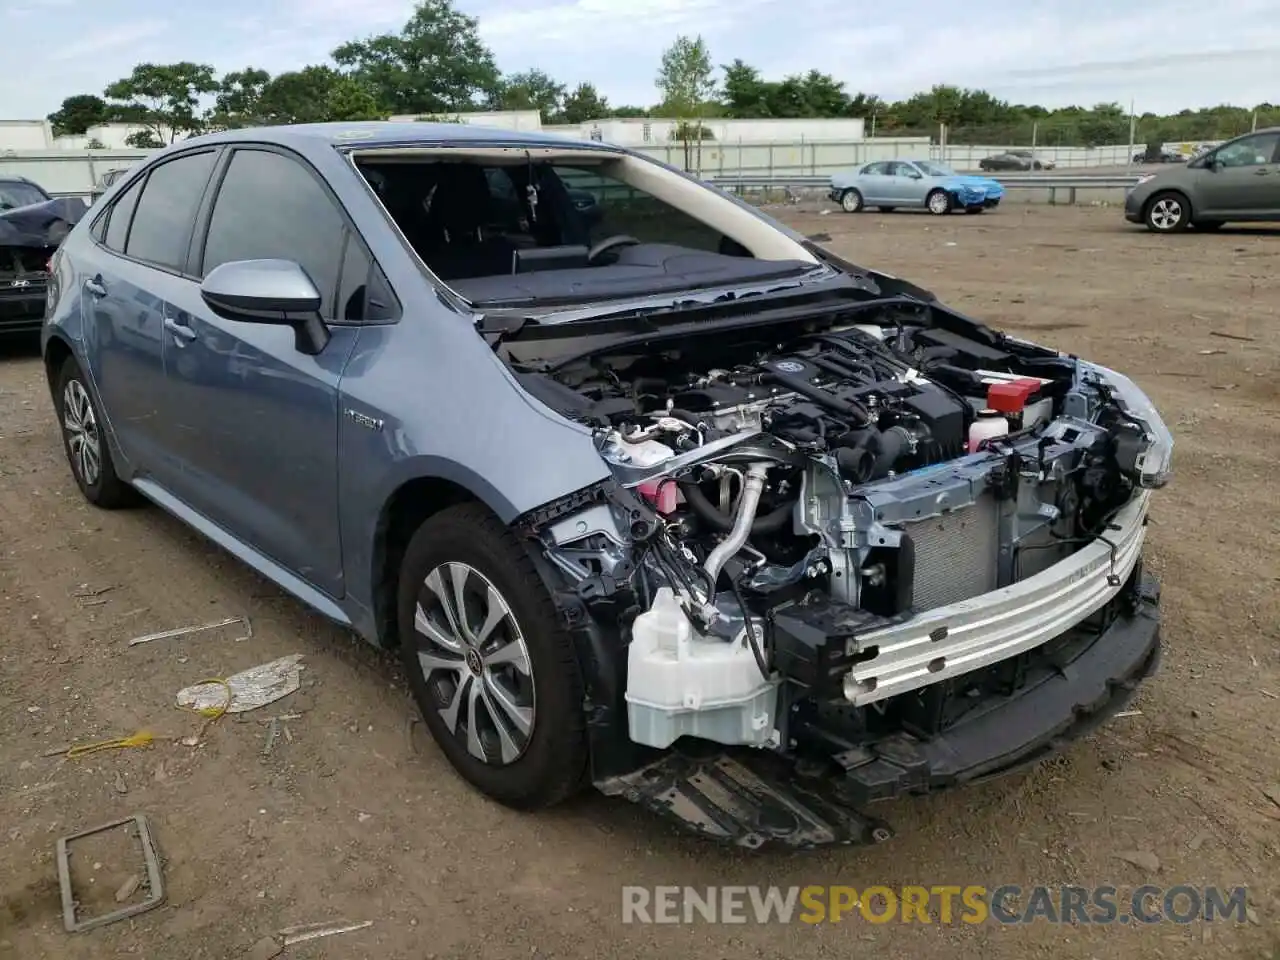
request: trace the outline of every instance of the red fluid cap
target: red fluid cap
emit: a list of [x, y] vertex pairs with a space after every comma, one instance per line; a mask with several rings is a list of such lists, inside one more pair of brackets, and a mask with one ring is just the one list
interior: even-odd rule
[[989, 385], [987, 404], [988, 408], [1007, 414], [1022, 412], [1029, 397], [1041, 387], [1040, 380], [1025, 378], [1014, 381]]

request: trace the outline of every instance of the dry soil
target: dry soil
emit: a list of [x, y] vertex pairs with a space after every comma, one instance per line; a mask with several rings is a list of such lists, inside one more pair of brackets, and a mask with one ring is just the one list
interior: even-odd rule
[[[591, 795], [543, 815], [520, 815], [485, 800], [462, 783], [419, 731], [395, 662], [324, 621], [155, 508], [105, 514], [84, 504], [69, 478], [35, 348], [10, 344], [0, 351], [0, 790], [0, 958], [233, 958], [285, 925], [331, 920], [374, 921], [368, 928], [287, 948], [287, 958], [620, 957], [772, 958], [964, 956], [1100, 958], [1276, 955], [1280, 908], [1280, 666], [1277, 540], [1280, 524], [1280, 231], [1258, 229], [1160, 238], [1124, 224], [1115, 207], [1055, 208], [1016, 204], [983, 217], [822, 213], [819, 206], [773, 211], [848, 258], [914, 279], [989, 324], [1122, 368], [1151, 392], [1177, 436], [1176, 479], [1155, 501], [1148, 562], [1164, 581], [1167, 653], [1161, 673], [1143, 689], [1134, 710], [1028, 776], [881, 808], [900, 836], [878, 848], [747, 855], [679, 835], [628, 804]], [[908, 924], [624, 926], [621, 922], [621, 886], [737, 884], [1111, 884], [1125, 888], [1142, 883], [1249, 886], [1252, 922], [1103, 926]], [[54, 854], [57, 837], [140, 811], [148, 815], [166, 861], [167, 903], [135, 919], [74, 936], [62, 932]], [[210, 724], [173, 706], [180, 687], [295, 652], [305, 654], [304, 689], [273, 707]], [[241, 615], [252, 618], [252, 639], [227, 631], [127, 647], [138, 634]], [[71, 760], [44, 755], [70, 742], [125, 736], [145, 728], [155, 743]], [[75, 881], [96, 908], [129, 866], [78, 862]], [[269, 714], [297, 714], [264, 757]]]

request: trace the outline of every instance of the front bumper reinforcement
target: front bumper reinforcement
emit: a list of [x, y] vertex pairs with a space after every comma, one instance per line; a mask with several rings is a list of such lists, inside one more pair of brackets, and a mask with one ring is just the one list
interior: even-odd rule
[[630, 773], [597, 781], [596, 786], [607, 795], [621, 795], [703, 836], [753, 849], [770, 843], [796, 848], [883, 842], [893, 835], [888, 825], [860, 810], [865, 805], [905, 794], [929, 792], [1014, 772], [1047, 758], [1097, 727], [1126, 706], [1139, 683], [1156, 671], [1160, 657], [1159, 584], [1137, 564], [1123, 595], [1116, 599], [1119, 611], [1104, 629], [1090, 632], [1080, 627], [1055, 640], [1018, 691], [982, 704], [932, 737], [922, 740], [901, 732], [832, 758], [841, 770], [813, 775], [771, 753], [741, 749], [727, 750], [698, 741], [704, 753], [675, 750]]

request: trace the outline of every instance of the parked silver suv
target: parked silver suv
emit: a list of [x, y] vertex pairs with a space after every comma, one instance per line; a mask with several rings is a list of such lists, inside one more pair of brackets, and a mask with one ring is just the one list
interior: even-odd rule
[[1141, 178], [1126, 197], [1125, 216], [1130, 222], [1143, 223], [1152, 231], [1166, 233], [1181, 231], [1191, 226], [1201, 230], [1216, 229], [1228, 221], [1280, 221], [1280, 127], [1254, 132], [1228, 141], [1183, 165]]

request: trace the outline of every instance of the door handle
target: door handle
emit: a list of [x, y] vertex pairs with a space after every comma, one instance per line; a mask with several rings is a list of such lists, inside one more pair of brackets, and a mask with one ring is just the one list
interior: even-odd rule
[[99, 275], [84, 281], [84, 289], [92, 295], [96, 297], [104, 297], [108, 294], [106, 288]]
[[166, 317], [163, 321], [163, 327], [181, 343], [185, 343], [193, 341], [196, 337], [195, 331], [190, 327], [172, 318]]

